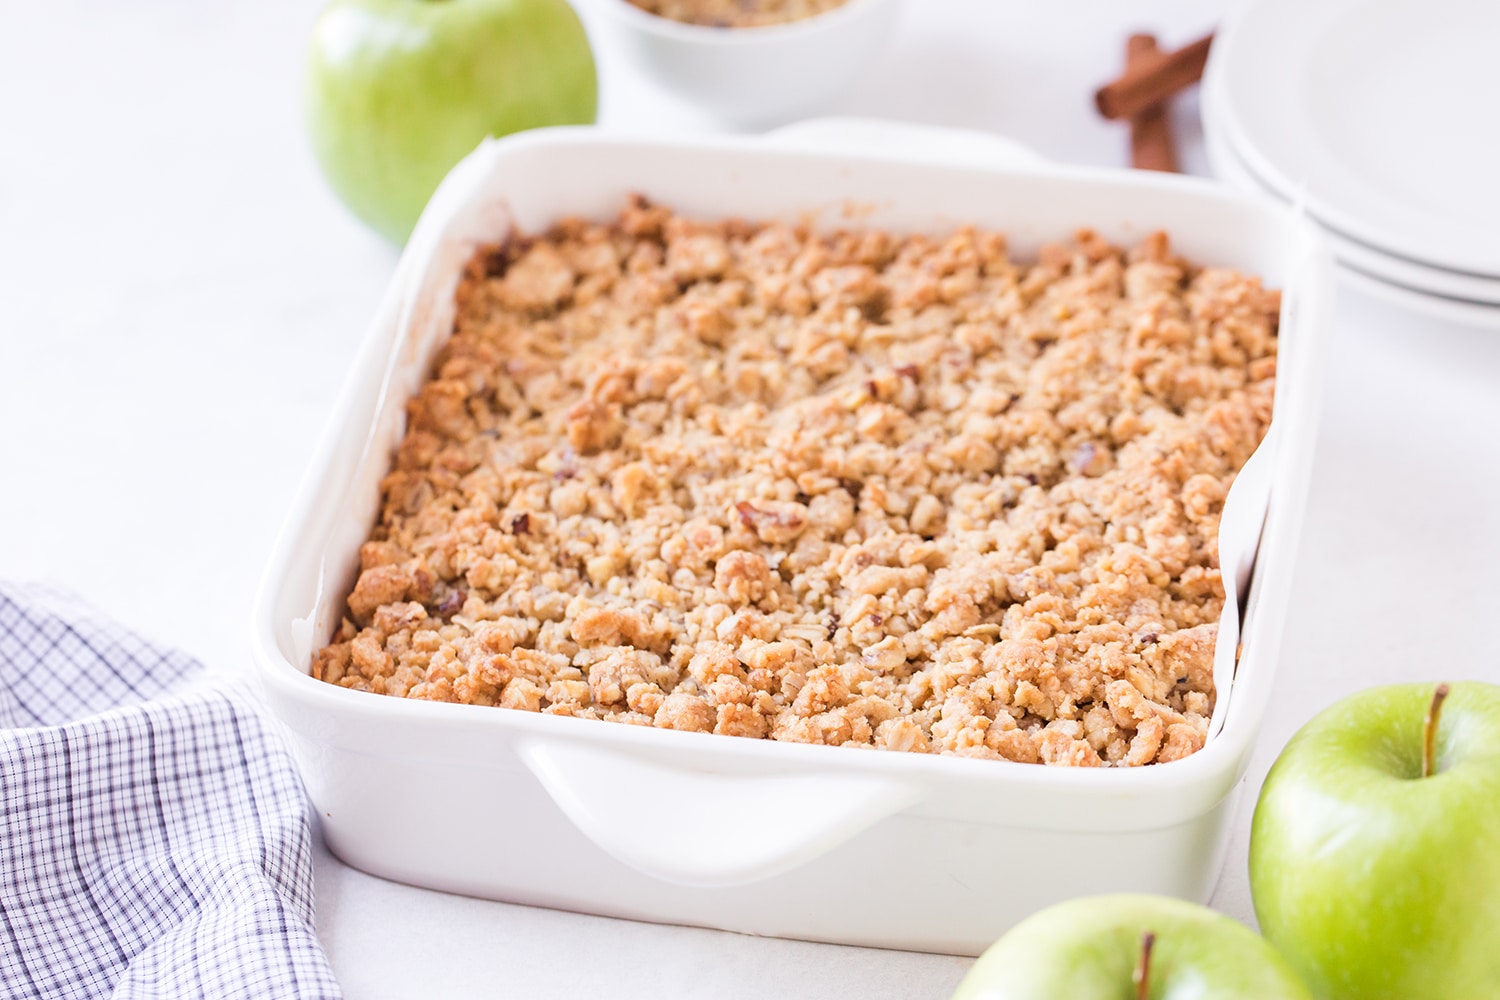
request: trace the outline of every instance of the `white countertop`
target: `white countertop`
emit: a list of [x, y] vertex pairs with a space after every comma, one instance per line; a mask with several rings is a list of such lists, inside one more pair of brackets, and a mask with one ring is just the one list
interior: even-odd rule
[[[192, 0], [59, 0], [12, 6], [0, 45], [0, 577], [46, 579], [72, 589], [135, 628], [185, 648], [220, 670], [248, 672], [248, 610], [266, 555], [396, 256], [353, 221], [324, 189], [303, 142], [298, 95], [302, 50], [318, 4], [305, 0], [205, 4]], [[1486, 633], [1500, 598], [1500, 336], [1420, 320], [1341, 289], [1316, 469], [1276, 691], [1214, 905], [1251, 922], [1245, 862], [1251, 796], [1281, 744], [1316, 710], [1351, 690], [1391, 680], [1500, 676]], [[318, 849], [318, 928], [349, 997], [531, 997], [947, 997], [969, 960], [818, 945], [604, 919], [461, 898], [393, 884], [355, 872]], [[973, 0], [909, 0], [900, 36], [885, 60], [829, 111], [986, 128], [1014, 136], [1057, 161], [1123, 165], [1125, 129], [1094, 116], [1091, 93], [1118, 69], [1126, 34], [1145, 27], [1173, 47], [1209, 29], [1225, 4], [1195, 0], [1077, 0], [1064, 6]], [[615, 129], [714, 128], [714, 124], [631, 75], [601, 38], [602, 124]], [[1187, 168], [1204, 169], [1192, 99], [1176, 114]]]

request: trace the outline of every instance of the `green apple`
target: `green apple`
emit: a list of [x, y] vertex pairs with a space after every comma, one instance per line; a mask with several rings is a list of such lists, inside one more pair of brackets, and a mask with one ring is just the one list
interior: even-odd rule
[[393, 241], [403, 243], [430, 196], [446, 173], [485, 138], [548, 125], [592, 123], [597, 111], [597, 80], [593, 56], [582, 24], [566, 0], [333, 0], [318, 18], [311, 42], [305, 94], [307, 119], [315, 157], [335, 192], [359, 218]]
[[980, 957], [960, 985], [952, 1000], [1311, 1000], [1311, 996], [1286, 963], [1266, 941], [1234, 920], [1192, 903], [1160, 896], [1124, 894], [1076, 899], [1047, 908], [1017, 925]]
[[1411, 684], [1370, 689], [1337, 703], [1306, 724], [1285, 747], [1265, 780], [1252, 823], [1250, 870], [1253, 901], [1262, 932], [1275, 943], [1318, 995], [1339, 1000], [1493, 1000], [1500, 995], [1500, 686], [1476, 681], [1439, 686]]

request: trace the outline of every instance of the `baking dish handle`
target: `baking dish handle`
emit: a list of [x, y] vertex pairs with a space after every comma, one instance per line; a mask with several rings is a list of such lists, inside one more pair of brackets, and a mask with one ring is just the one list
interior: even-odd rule
[[705, 888], [738, 885], [763, 880], [797, 867], [829, 851], [879, 821], [914, 804], [920, 796], [915, 789], [897, 780], [863, 775], [801, 774], [746, 776], [699, 771], [643, 760], [613, 748], [531, 744], [522, 749], [521, 757], [557, 805], [587, 838], [612, 857], [644, 874], [674, 884]]
[[1005, 136], [976, 129], [949, 127], [851, 116], [815, 118], [785, 126], [766, 135], [765, 140], [772, 145], [805, 151], [847, 154], [851, 152], [883, 158], [955, 166], [994, 167], [1021, 169], [1045, 166], [1048, 161], [1032, 148]]

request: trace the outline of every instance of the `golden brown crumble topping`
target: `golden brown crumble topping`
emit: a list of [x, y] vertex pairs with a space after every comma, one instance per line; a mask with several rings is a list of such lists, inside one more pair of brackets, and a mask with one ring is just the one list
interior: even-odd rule
[[741, 28], [779, 24], [808, 18], [842, 6], [848, 0], [627, 0], [633, 5], [653, 14], [681, 22], [712, 27]]
[[1186, 264], [1157, 233], [1127, 254], [1088, 231], [1024, 264], [1010, 259], [1002, 235], [965, 228], [940, 239], [872, 231], [820, 233], [780, 223], [695, 223], [637, 198], [608, 226], [569, 219], [548, 233], [477, 253], [458, 288], [455, 332], [408, 410], [409, 421], [340, 631], [312, 664], [315, 677], [357, 690], [740, 736], [1068, 765], [1137, 765], [1178, 759], [1201, 748], [1213, 699], [1212, 656], [1222, 597], [1216, 534], [1226, 489], [1265, 433], [1271, 413], [1279, 294], [1236, 272]]

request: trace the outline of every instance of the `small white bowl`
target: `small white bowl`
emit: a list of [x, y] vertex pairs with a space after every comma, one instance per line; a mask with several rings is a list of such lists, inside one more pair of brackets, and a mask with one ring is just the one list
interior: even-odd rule
[[752, 126], [773, 124], [814, 111], [856, 77], [878, 54], [889, 37], [900, 13], [900, 0], [851, 0], [822, 14], [782, 24], [742, 28], [721, 28], [682, 23], [648, 12], [624, 0], [591, 0], [592, 4], [617, 31], [622, 47], [642, 71], [684, 98], [735, 124]]

